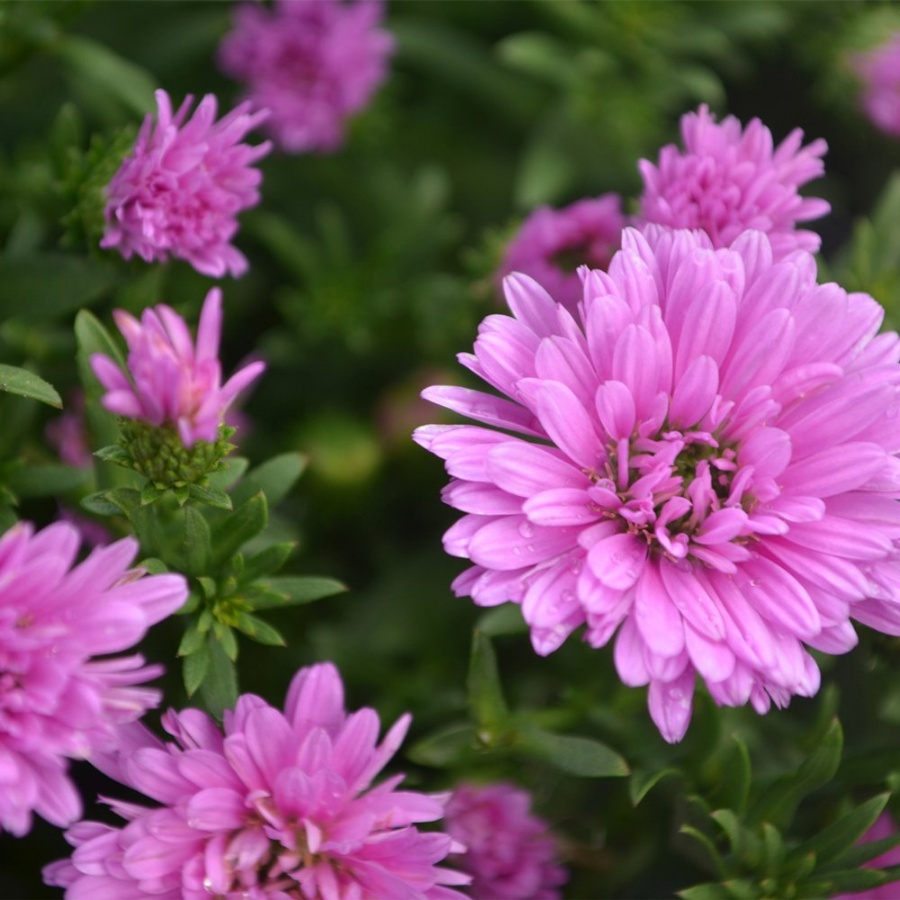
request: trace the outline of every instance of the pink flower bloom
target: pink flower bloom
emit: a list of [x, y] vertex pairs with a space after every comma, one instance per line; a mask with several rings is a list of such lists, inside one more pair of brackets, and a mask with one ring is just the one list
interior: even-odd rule
[[557, 300], [573, 312], [582, 294], [581, 281], [576, 270], [577, 266], [584, 265], [605, 270], [618, 247], [625, 222], [621, 212], [621, 198], [615, 194], [606, 194], [596, 198], [585, 199], [558, 210], [546, 206], [538, 208], [525, 220], [515, 238], [507, 245], [497, 277], [499, 286], [503, 277], [514, 271], [530, 275]]
[[[896, 880], [882, 886], [852, 893], [834, 895], [831, 900], [895, 900], [898, 893], [898, 884]], [[884, 839], [895, 835], [897, 831], [896, 823], [889, 812], [883, 812], [871, 827], [857, 843], [863, 844]], [[885, 868], [900, 864], [900, 846], [895, 848], [863, 864], [863, 868]]]
[[188, 594], [184, 578], [174, 574], [141, 577], [141, 570], [128, 570], [139, 548], [130, 538], [93, 551], [85, 561], [74, 566], [80, 535], [71, 525], [59, 522], [36, 533], [30, 524], [18, 523], [0, 539], [0, 828], [20, 837], [29, 831], [34, 811], [54, 825], [68, 826], [82, 814], [79, 797], [67, 774], [67, 759], [84, 757], [113, 748], [120, 723], [133, 721], [159, 702], [159, 692], [140, 685], [162, 673], [160, 666], [145, 666], [142, 656], [111, 657], [143, 639], [149, 627], [180, 608]]
[[107, 188], [106, 228], [101, 247], [118, 249], [126, 260], [136, 253], [147, 262], [166, 261], [170, 256], [186, 260], [200, 273], [213, 277], [242, 275], [248, 267], [245, 257], [230, 243], [238, 228], [237, 213], [258, 203], [261, 173], [251, 166], [271, 149], [268, 142], [253, 147], [240, 141], [268, 115], [265, 111], [249, 113], [250, 103], [240, 105], [216, 123], [217, 100], [212, 94], [205, 96], [190, 119], [186, 119], [194, 98], [188, 95], [174, 116], [167, 92], [157, 90], [158, 117], [155, 125], [151, 114], [146, 117], [131, 155], [127, 157]]
[[514, 274], [504, 282], [512, 316], [491, 315], [482, 323], [473, 353], [460, 355], [461, 362], [505, 397], [458, 387], [432, 387], [422, 395], [484, 425], [427, 426], [416, 431], [417, 442], [444, 459], [451, 479], [443, 500], [466, 514], [445, 534], [444, 549], [475, 564], [454, 581], [455, 591], [486, 607], [510, 600], [520, 604], [537, 652], [547, 655], [584, 623], [589, 644], [603, 647], [616, 631], [615, 664], [624, 684], [649, 686], [650, 713], [667, 741], [680, 740], [688, 725], [697, 673], [718, 704], [738, 706], [750, 701], [759, 713], [818, 691], [820, 674], [804, 644], [827, 653], [845, 653], [857, 643], [851, 617], [887, 634], [900, 635], [900, 415], [900, 340], [895, 333], [878, 334], [884, 310], [867, 294], [848, 294], [835, 284], [817, 285], [815, 259], [801, 250], [775, 263], [769, 239], [760, 232], [745, 232], [727, 249], [714, 249], [703, 232], [628, 229], [607, 273], [583, 270], [585, 299], [574, 317], [528, 277]]
[[224, 38], [219, 51], [220, 66], [226, 74], [245, 84], [246, 94], [256, 106], [269, 108], [271, 115], [266, 126], [281, 148], [289, 153], [334, 152], [342, 144], [347, 120], [366, 106], [377, 87], [386, 78], [386, 62], [395, 45], [391, 36], [377, 27], [382, 15], [382, 4], [373, 0], [357, 0], [351, 3], [340, 0], [278, 0], [270, 9], [258, 4], [244, 4], [236, 11], [234, 30]]
[[861, 100], [864, 109], [874, 124], [884, 132], [895, 137], [900, 137], [900, 32], [895, 32], [880, 46], [867, 53], [855, 55], [852, 60], [853, 67], [863, 83], [864, 88]]
[[167, 712], [162, 723], [174, 740], [163, 744], [137, 725], [132, 731], [132, 744], [107, 766], [112, 775], [162, 805], [153, 808], [110, 800], [112, 808], [129, 823], [121, 828], [81, 821], [66, 836], [76, 848], [71, 858], [52, 864], [44, 872], [46, 883], [69, 888], [71, 897], [161, 897], [206, 900], [210, 897], [293, 898], [458, 898], [462, 895], [442, 885], [467, 883], [465, 875], [436, 867], [456, 846], [445, 833], [418, 831], [416, 823], [441, 819], [446, 798], [396, 789], [403, 776], [395, 776], [372, 788], [371, 782], [398, 748], [411, 721], [403, 715], [378, 746], [379, 718], [372, 708], [346, 714], [340, 675], [331, 663], [300, 670], [290, 686], [284, 714], [253, 695], [242, 695], [234, 711], [225, 712], [224, 735], [201, 711]]
[[468, 892], [474, 900], [555, 900], [561, 896], [557, 888], [567, 880], [567, 872], [558, 864], [556, 846], [546, 823], [530, 812], [531, 798], [527, 792], [508, 783], [500, 782], [486, 786], [462, 785], [454, 791], [446, 809], [446, 825], [449, 835], [467, 848], [461, 858], [461, 866], [474, 878]]
[[197, 340], [195, 347], [185, 321], [165, 304], [144, 310], [140, 322], [126, 312], [117, 309], [114, 314], [118, 326], [128, 343], [128, 374], [124, 373], [113, 360], [102, 354], [93, 354], [91, 364], [95, 375], [108, 392], [101, 398], [105, 409], [124, 417], [141, 420], [157, 427], [167, 423], [175, 427], [184, 445], [189, 448], [198, 440], [216, 442], [227, 409], [241, 391], [264, 371], [264, 362], [254, 362], [239, 370], [222, 386], [218, 351], [222, 322], [221, 291], [214, 287], [206, 296], [200, 318]]
[[822, 158], [828, 147], [822, 138], [801, 149], [802, 130], [796, 129], [776, 148], [770, 131], [756, 118], [743, 130], [739, 121], [730, 115], [718, 124], [704, 104], [696, 112], [682, 116], [681, 127], [685, 153], [672, 144], [662, 148], [657, 166], [644, 159], [638, 163], [645, 185], [640, 201], [639, 221], [679, 229], [703, 229], [716, 247], [727, 247], [746, 229], [760, 230], [768, 234], [776, 260], [797, 248], [817, 252], [821, 239], [814, 232], [796, 229], [796, 223], [821, 217], [829, 212], [831, 206], [823, 199], [805, 198], [798, 193], [799, 187], [824, 173]]

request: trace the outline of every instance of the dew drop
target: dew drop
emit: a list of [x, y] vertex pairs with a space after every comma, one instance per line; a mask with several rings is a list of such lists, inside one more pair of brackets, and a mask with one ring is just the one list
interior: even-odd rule
[[531, 522], [525, 520], [518, 526], [518, 530], [521, 536], [525, 538], [529, 538], [533, 537], [535, 531], [534, 526]]
[[534, 545], [530, 544], [526, 546], [526, 550], [530, 553], [534, 553], [535, 549]]
[[750, 586], [755, 588], [760, 586], [762, 582], [758, 579], [751, 579], [749, 583]]
[[512, 549], [514, 555], [519, 556], [521, 555], [521, 547], [515, 545]]
[[578, 575], [582, 572], [583, 563], [581, 559], [576, 559], [571, 562], [570, 566], [570, 570], [574, 575]]

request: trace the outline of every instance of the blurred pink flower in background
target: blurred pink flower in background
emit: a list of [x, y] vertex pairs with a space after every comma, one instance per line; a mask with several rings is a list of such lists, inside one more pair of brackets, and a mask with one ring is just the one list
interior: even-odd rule
[[[898, 882], [895, 880], [882, 886], [844, 894], [834, 895], [830, 900], [894, 900], [898, 895]], [[884, 839], [897, 834], [897, 825], [892, 815], [888, 812], [883, 812], [869, 829], [856, 844], [863, 844]], [[863, 868], [886, 868], [892, 866], [900, 865], [900, 845], [863, 864]]]
[[387, 59], [395, 47], [391, 35], [378, 27], [383, 15], [383, 5], [375, 0], [277, 0], [270, 9], [259, 4], [241, 4], [235, 14], [233, 30], [224, 38], [219, 51], [219, 65], [226, 74], [243, 84], [245, 96], [256, 106], [271, 111], [266, 126], [280, 148], [288, 153], [333, 152], [343, 143], [347, 119], [364, 108], [387, 74]]
[[895, 137], [900, 137], [900, 32], [895, 32], [882, 44], [866, 53], [855, 54], [852, 58], [852, 65], [856, 73], [863, 83], [862, 106], [873, 123], [884, 132]]
[[77, 390], [72, 392], [62, 413], [47, 424], [45, 434], [48, 441], [56, 450], [63, 463], [78, 468], [87, 468], [94, 464], [85, 419], [85, 401], [83, 391]]
[[531, 798], [527, 791], [505, 782], [483, 785], [461, 785], [454, 791], [446, 808], [446, 828], [451, 837], [467, 848], [458, 863], [473, 879], [468, 891], [473, 900], [557, 900], [561, 895], [557, 888], [567, 881], [567, 872], [558, 862], [557, 848], [546, 822], [531, 812]]
[[82, 813], [80, 799], [67, 773], [69, 758], [89, 758], [96, 752], [112, 750], [117, 739], [117, 726], [136, 719], [159, 702], [160, 692], [141, 685], [162, 673], [160, 666], [145, 666], [142, 656], [110, 656], [132, 647], [144, 637], [149, 627], [177, 610], [188, 596], [184, 577], [174, 574], [149, 576], [129, 568], [138, 551], [137, 542], [128, 538], [92, 552], [84, 562], [74, 565], [81, 537], [70, 524], [58, 523], [36, 532], [30, 524], [18, 523], [0, 538], [0, 828], [20, 837], [30, 830], [33, 811], [55, 825], [68, 826]]
[[755, 118], [744, 129], [735, 117], [727, 116], [720, 124], [703, 104], [696, 113], [685, 114], [680, 121], [684, 151], [672, 144], [661, 149], [657, 166], [644, 159], [638, 163], [645, 186], [640, 201], [639, 224], [653, 223], [676, 229], [703, 229], [716, 247], [727, 247], [747, 228], [767, 233], [777, 260], [796, 248], [817, 252], [821, 238], [814, 232], [796, 229], [797, 222], [818, 218], [828, 213], [831, 207], [825, 200], [800, 196], [799, 187], [824, 173], [822, 158], [828, 147], [821, 138], [801, 148], [803, 133], [797, 128], [775, 148], [771, 131]]
[[148, 262], [167, 261], [170, 256], [188, 261], [198, 272], [213, 277], [240, 276], [249, 268], [245, 257], [230, 243], [238, 230], [237, 213], [258, 204], [261, 173], [251, 165], [270, 151], [269, 141], [252, 147], [241, 140], [267, 116], [265, 109], [250, 113], [250, 103], [242, 104], [216, 122], [217, 100], [211, 93], [204, 97], [191, 117], [187, 117], [194, 98], [188, 95], [174, 116], [168, 93], [158, 89], [156, 96], [159, 114], [146, 116], [134, 147], [107, 188], [106, 227], [101, 247], [117, 249], [128, 260], [135, 253]]
[[506, 246], [496, 278], [499, 288], [504, 277], [514, 271], [531, 276], [559, 302], [573, 312], [582, 295], [581, 281], [576, 270], [581, 265], [605, 270], [619, 245], [625, 221], [621, 211], [621, 198], [616, 194], [610, 193], [594, 198], [583, 199], [563, 208], [540, 207], [525, 219], [516, 235]]
[[527, 276], [511, 274], [504, 284], [512, 316], [492, 315], [481, 324], [473, 354], [460, 354], [460, 361], [501, 395], [452, 386], [428, 388], [422, 396], [483, 424], [424, 426], [414, 435], [422, 446], [444, 459], [451, 478], [442, 499], [465, 514], [444, 536], [445, 551], [475, 564], [456, 579], [453, 590], [483, 606], [520, 603], [537, 653], [549, 654], [583, 624], [589, 644], [602, 647], [616, 634], [614, 661], [625, 685], [649, 685], [649, 711], [666, 740], [679, 741], [688, 727], [698, 673], [719, 705], [752, 704], [759, 713], [818, 691], [820, 671], [804, 644], [826, 653], [845, 653], [857, 643], [851, 617], [887, 634], [900, 635], [900, 407], [900, 340], [895, 333], [878, 334], [885, 312], [870, 296], [816, 283], [816, 259], [800, 249], [778, 262], [766, 234], [746, 231], [728, 249], [714, 249], [705, 233], [649, 228], [644, 233], [628, 228], [607, 272], [584, 270], [584, 298], [575, 317]]
[[108, 356], [94, 353], [90, 363], [98, 379], [108, 392], [101, 398], [104, 408], [126, 418], [141, 420], [157, 427], [167, 423], [175, 427], [183, 444], [189, 448], [199, 440], [216, 442], [227, 410], [238, 394], [264, 371], [265, 364], [259, 361], [253, 362], [240, 369], [222, 386], [218, 353], [222, 322], [221, 291], [213, 287], [206, 296], [201, 314], [195, 347], [184, 319], [164, 304], [144, 310], [140, 321], [119, 309], [113, 315], [128, 344], [127, 374]]
[[462, 895], [444, 885], [468, 883], [467, 876], [437, 866], [449, 853], [460, 849], [446, 833], [419, 831], [415, 824], [442, 819], [446, 797], [396, 790], [403, 776], [394, 776], [373, 787], [371, 783], [401, 745], [411, 720], [404, 714], [378, 746], [379, 717], [371, 708], [346, 713], [341, 678], [333, 665], [325, 663], [300, 670], [289, 687], [284, 714], [250, 693], [240, 697], [234, 711], [225, 711], [222, 733], [207, 715], [195, 709], [165, 714], [162, 724], [174, 740], [162, 744], [140, 725], [133, 726], [119, 756], [109, 758], [105, 767], [109, 774], [162, 805], [154, 807], [108, 800], [127, 825], [117, 828], [85, 820], [66, 834], [75, 849], [71, 857], [45, 868], [46, 883], [69, 888], [72, 897], [121, 897], [154, 896], [203, 900], [211, 895], [256, 899], [300, 897], [461, 900]]

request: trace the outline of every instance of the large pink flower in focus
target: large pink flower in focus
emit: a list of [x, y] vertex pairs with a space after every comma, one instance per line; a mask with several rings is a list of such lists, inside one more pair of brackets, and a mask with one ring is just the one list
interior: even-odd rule
[[625, 221], [621, 211], [621, 197], [611, 193], [594, 198], [584, 199], [558, 210], [546, 206], [538, 208], [524, 221], [519, 231], [506, 247], [497, 276], [498, 284], [502, 283], [502, 278], [514, 271], [530, 275], [557, 300], [573, 312], [582, 294], [581, 280], [576, 270], [580, 264], [605, 270], [619, 245]]
[[863, 83], [864, 88], [861, 100], [864, 109], [874, 124], [884, 132], [895, 137], [900, 137], [900, 32], [895, 32], [883, 44], [867, 53], [855, 55], [852, 60], [853, 67]]
[[69, 758], [86, 758], [114, 747], [119, 725], [138, 718], [159, 701], [159, 692], [142, 685], [162, 672], [160, 666], [145, 666], [142, 656], [110, 656], [132, 647], [143, 638], [149, 627], [177, 610], [187, 598], [186, 580], [177, 574], [146, 576], [139, 570], [128, 570], [139, 548], [130, 538], [93, 551], [84, 562], [74, 565], [79, 546], [79, 532], [69, 524], [58, 523], [36, 532], [30, 524], [19, 523], [0, 538], [0, 829], [21, 837], [30, 830], [33, 812], [55, 825], [68, 826], [81, 815], [81, 801], [67, 773]]
[[270, 9], [256, 3], [238, 6], [233, 31], [224, 38], [218, 54], [222, 71], [245, 85], [245, 95], [256, 105], [270, 110], [267, 127], [281, 149], [291, 153], [334, 152], [342, 144], [347, 120], [366, 106], [377, 87], [386, 77], [387, 59], [395, 46], [392, 36], [378, 27], [384, 8], [378, 0], [278, 0]]
[[526, 791], [504, 781], [482, 786], [462, 785], [455, 789], [446, 808], [447, 833], [466, 848], [459, 864], [474, 878], [468, 892], [474, 900], [556, 900], [560, 897], [559, 886], [567, 881], [567, 872], [559, 865], [556, 845], [546, 822], [531, 812], [531, 797]]
[[797, 222], [818, 218], [830, 212], [830, 205], [823, 199], [801, 197], [797, 189], [825, 172], [822, 158], [828, 147], [821, 138], [801, 148], [802, 130], [795, 129], [775, 148], [772, 133], [756, 118], [743, 129], [736, 117], [728, 116], [719, 124], [704, 104], [696, 112], [682, 116], [681, 129], [685, 150], [669, 144], [661, 150], [657, 166], [644, 159], [638, 165], [645, 184], [638, 217], [640, 223], [654, 223], [676, 229], [703, 229], [716, 247], [728, 247], [745, 229], [763, 230], [769, 237], [776, 260], [797, 248], [817, 252], [821, 238], [812, 231], [796, 229]]
[[144, 310], [140, 321], [120, 309], [113, 314], [128, 345], [128, 374], [124, 373], [112, 359], [102, 354], [93, 354], [90, 363], [98, 379], [108, 392], [102, 398], [103, 407], [116, 414], [158, 426], [168, 423], [176, 428], [183, 445], [190, 447], [199, 440], [216, 442], [227, 410], [238, 394], [264, 371], [264, 362], [254, 362], [240, 369], [222, 386], [218, 350], [222, 324], [221, 291], [214, 287], [206, 296], [200, 317], [196, 347], [184, 320], [164, 303]]
[[505, 397], [457, 387], [432, 387], [423, 396], [485, 424], [426, 426], [415, 433], [418, 442], [445, 460], [451, 479], [444, 500], [465, 514], [443, 538], [446, 551], [475, 563], [454, 582], [455, 591], [486, 607], [511, 600], [521, 605], [537, 653], [550, 653], [584, 623], [586, 640], [600, 648], [617, 632], [614, 659], [621, 679], [632, 686], [649, 684], [649, 711], [667, 741], [680, 740], [689, 722], [696, 674], [720, 705], [752, 704], [759, 713], [817, 691], [821, 676], [805, 645], [830, 653], [844, 653], [858, 641], [849, 619], [900, 636], [900, 477], [899, 339], [895, 333], [877, 335], [884, 311], [871, 297], [816, 283], [815, 258], [800, 250], [775, 263], [769, 239], [759, 231], [742, 234], [728, 249], [713, 249], [702, 232], [628, 229], [607, 273], [584, 270], [584, 301], [574, 317], [527, 276], [511, 275], [504, 284], [512, 316], [492, 315], [483, 322], [473, 352], [460, 361]]
[[166, 261], [170, 256], [188, 261], [198, 272], [213, 277], [240, 276], [249, 268], [245, 257], [230, 243], [238, 230], [237, 213], [258, 204], [261, 173], [251, 165], [270, 151], [269, 141], [252, 147], [241, 140], [267, 116], [266, 110], [250, 113], [250, 104], [245, 102], [216, 122], [217, 102], [213, 95], [205, 95], [190, 119], [188, 115], [194, 97], [188, 96], [174, 115], [168, 93], [157, 90], [158, 116], [147, 115], [134, 147], [106, 189], [106, 229], [100, 246], [117, 249], [128, 260], [136, 253], [147, 262]]
[[372, 788], [372, 781], [400, 746], [411, 719], [404, 714], [378, 746], [379, 717], [372, 708], [345, 713], [342, 682], [333, 664], [320, 664], [300, 671], [292, 681], [283, 714], [255, 695], [243, 695], [224, 718], [224, 734], [198, 709], [164, 715], [163, 725], [175, 741], [162, 744], [139, 725], [131, 730], [132, 745], [107, 766], [112, 775], [162, 805], [153, 808], [111, 800], [112, 808], [129, 823], [120, 828], [82, 821], [66, 835], [76, 849], [71, 858], [45, 868], [45, 882], [68, 888], [68, 897], [165, 897], [174, 900], [207, 900], [210, 895], [261, 900], [272, 898], [352, 898], [461, 900], [461, 895], [443, 885], [467, 883], [467, 876], [436, 866], [451, 852], [461, 849], [443, 832], [419, 832], [415, 824], [441, 819], [447, 797], [396, 790], [403, 776], [393, 776]]

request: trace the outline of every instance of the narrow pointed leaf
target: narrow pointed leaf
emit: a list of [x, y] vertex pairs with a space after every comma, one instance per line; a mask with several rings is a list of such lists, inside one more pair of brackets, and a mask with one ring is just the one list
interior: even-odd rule
[[286, 641], [276, 629], [261, 619], [248, 613], [238, 612], [236, 616], [236, 627], [242, 632], [259, 643], [272, 646], [286, 646]]
[[0, 390], [40, 402], [61, 409], [63, 405], [60, 396], [54, 387], [38, 375], [21, 368], [0, 363]]
[[234, 512], [215, 527], [212, 541], [213, 553], [211, 561], [214, 567], [221, 565], [231, 556], [239, 551], [243, 544], [260, 534], [265, 528], [268, 520], [267, 503], [264, 494], [260, 492], [238, 507]]
[[467, 681], [468, 701], [473, 717], [481, 729], [494, 732], [504, 727], [509, 715], [501, 685], [495, 653], [490, 639], [480, 631], [474, 630]]
[[305, 604], [346, 591], [346, 586], [334, 579], [316, 576], [284, 576], [260, 579], [252, 586], [259, 590], [253, 590], [250, 596], [254, 610], [284, 606]]
[[567, 773], [583, 777], [599, 778], [606, 777], [621, 777], [629, 774], [629, 768], [625, 760], [604, 743], [594, 739], [575, 736], [553, 734], [539, 729], [531, 728], [522, 733], [516, 746], [528, 755], [542, 760]]

